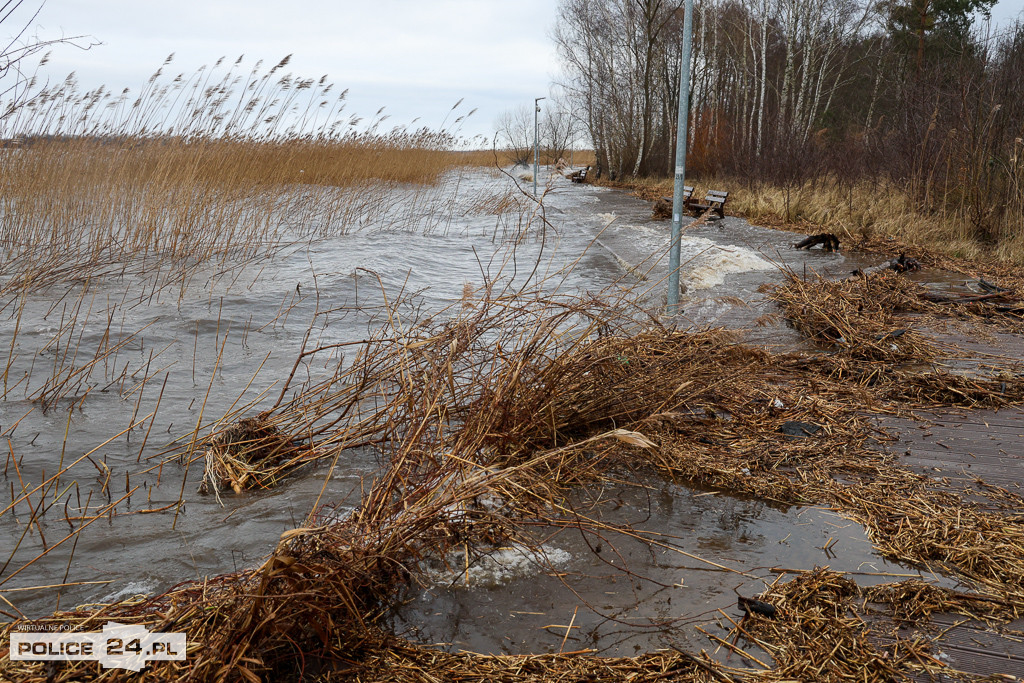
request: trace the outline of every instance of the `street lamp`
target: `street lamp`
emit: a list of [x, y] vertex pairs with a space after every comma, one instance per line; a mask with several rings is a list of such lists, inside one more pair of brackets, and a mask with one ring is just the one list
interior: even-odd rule
[[539, 172], [538, 162], [539, 158], [538, 133], [538, 115], [541, 110], [539, 102], [547, 97], [539, 97], [535, 99], [535, 124], [534, 147], [534, 156], [533, 193], [535, 198], [537, 195], [537, 179]]

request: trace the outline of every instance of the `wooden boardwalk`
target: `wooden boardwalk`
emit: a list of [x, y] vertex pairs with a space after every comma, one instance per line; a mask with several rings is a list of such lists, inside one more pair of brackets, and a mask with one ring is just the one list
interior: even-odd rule
[[[879, 421], [882, 427], [896, 436], [896, 440], [885, 445], [886, 450], [897, 456], [906, 467], [940, 481], [944, 488], [957, 491], [978, 490], [986, 484], [1002, 488], [1024, 497], [1024, 408], [1005, 408], [1001, 410], [964, 410], [924, 413], [920, 422], [907, 419], [885, 418]], [[984, 500], [972, 499], [981, 505]]]
[[[878, 423], [897, 439], [884, 444], [885, 449], [899, 458], [902, 464], [912, 470], [933, 478], [940, 487], [959, 494], [965, 501], [977, 504], [981, 508], [1006, 513], [1005, 508], [981, 494], [987, 485], [1001, 488], [1019, 496], [1024, 496], [1024, 409], [968, 410], [932, 411], [921, 415], [922, 421], [882, 417]], [[954, 614], [933, 615], [930, 625], [904, 629], [900, 636], [911, 637], [914, 633], [932, 639], [938, 660], [959, 671], [981, 676], [1002, 675], [1008, 681], [1024, 681], [1024, 620], [1019, 620], [997, 630]], [[925, 676], [922, 681], [933, 680]]]
[[[932, 411], [920, 413], [921, 421], [885, 419], [882, 424], [899, 435], [899, 441], [888, 446], [888, 451], [901, 455], [906, 466], [929, 475], [948, 478], [950, 485], [978, 485], [978, 480], [1024, 496], [1024, 475], [1021, 458], [1024, 447], [1024, 408], [1016, 407], [999, 410], [971, 409]], [[1015, 363], [1024, 363], [1024, 336], [992, 332], [985, 340], [971, 337], [962, 332], [931, 332], [934, 341], [957, 351], [944, 363], [953, 371], [970, 373], [977, 372], [986, 373], [991, 365], [1009, 366]]]
[[[919, 420], [885, 417], [878, 420], [879, 425], [896, 438], [881, 445], [908, 468], [932, 478], [940, 488], [959, 494], [965, 502], [977, 504], [981, 508], [1004, 514], [1024, 514], [1024, 463], [1024, 408], [1014, 407], [999, 409], [961, 409], [935, 410], [919, 413]], [[934, 615], [929, 625], [909, 628], [900, 635], [908, 636], [917, 633], [932, 640], [937, 658], [954, 669], [979, 676], [998, 676], [992, 680], [1024, 681], [1024, 620], [1018, 620], [997, 630], [954, 614]], [[953, 334], [936, 335], [943, 342], [954, 344], [973, 358], [956, 362], [962, 370], [999, 358], [1003, 361], [1024, 360], [1024, 338], [1016, 335], [995, 334], [985, 342]], [[1011, 493], [1000, 502], [981, 494], [992, 491], [989, 487], [997, 487]]]

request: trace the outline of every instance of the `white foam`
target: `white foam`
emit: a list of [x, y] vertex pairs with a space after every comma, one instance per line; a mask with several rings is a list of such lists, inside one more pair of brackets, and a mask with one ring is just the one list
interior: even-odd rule
[[466, 561], [461, 553], [453, 553], [448, 560], [449, 568], [428, 573], [429, 578], [436, 584], [473, 588], [492, 588], [506, 584], [516, 579], [530, 577], [548, 569], [566, 565], [571, 559], [571, 554], [558, 548], [543, 545], [539, 550], [533, 550], [520, 546], [501, 548], [475, 559], [468, 568], [459, 568]]
[[670, 242], [666, 236], [664, 230], [659, 226], [654, 226], [646, 224], [641, 224], [635, 225], [629, 224], [628, 226], [632, 231], [650, 239], [660, 244], [664, 244], [666, 251]]
[[774, 266], [750, 249], [736, 246], [720, 246], [707, 239], [699, 237], [691, 237], [684, 240], [682, 246], [685, 252], [682, 256], [681, 275], [689, 290], [707, 289], [721, 285], [728, 275], [746, 272], [771, 270]]
[[154, 581], [141, 580], [137, 581], [130, 581], [124, 587], [95, 601], [100, 604], [108, 604], [118, 602], [124, 599], [133, 597], [139, 595], [148, 596], [156, 591], [158, 584]]

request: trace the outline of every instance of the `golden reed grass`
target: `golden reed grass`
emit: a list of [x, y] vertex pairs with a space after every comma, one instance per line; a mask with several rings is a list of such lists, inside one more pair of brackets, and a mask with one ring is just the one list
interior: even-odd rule
[[331, 83], [282, 74], [288, 58], [266, 70], [260, 64], [245, 74], [240, 61], [168, 79], [158, 70], [140, 95], [114, 94], [103, 87], [81, 94], [73, 77], [58, 85], [33, 92], [25, 105], [3, 120], [2, 137], [8, 142], [0, 154], [0, 243], [3, 247], [0, 293], [39, 288], [71, 278], [80, 281], [95, 275], [153, 271], [153, 261], [174, 263], [179, 277], [205, 261], [243, 260], [268, 255], [287, 241], [346, 232], [387, 213], [386, 190], [398, 184], [432, 185], [451, 167], [491, 161], [495, 155], [467, 154], [456, 131], [464, 116], [456, 117], [449, 128], [383, 131], [383, 117], [367, 122], [345, 112], [345, 92], [335, 94]]
[[[13, 335], [3, 372], [3, 397], [16, 387], [45, 408], [65, 396], [82, 396], [104, 368], [101, 386], [116, 379], [107, 366], [132, 330], [120, 330], [121, 344], [101, 343], [97, 349], [80, 348], [81, 331], [92, 318], [118, 319], [117, 311], [96, 309], [96, 285], [122, 277], [129, 292], [120, 306], [141, 306], [168, 288], [183, 298], [193, 277], [202, 272], [203, 280], [233, 282], [245, 266], [288, 247], [382, 223], [399, 224], [430, 205], [442, 174], [461, 165], [494, 164], [495, 152], [466, 151], [457, 131], [464, 115], [457, 115], [446, 129], [383, 129], [383, 116], [367, 122], [346, 112], [346, 96], [325, 79], [303, 79], [284, 72], [289, 59], [268, 66], [221, 62], [188, 75], [163, 74], [173, 62], [170, 57], [138, 94], [101, 88], [81, 93], [73, 75], [58, 84], [38, 88], [30, 81], [22, 107], [8, 107], [0, 128], [0, 310], [12, 323]], [[51, 343], [59, 352], [50, 377], [40, 382], [14, 372], [27, 296], [46, 296], [51, 287], [74, 297], [73, 312], [61, 324], [59, 337], [78, 340], [76, 344]], [[413, 199], [396, 206], [390, 194], [400, 184]]]
[[[286, 240], [321, 234], [339, 234], [352, 229], [367, 215], [382, 215], [386, 185], [409, 182], [431, 183], [457, 160], [444, 150], [427, 148], [431, 136], [390, 135], [333, 142], [267, 142], [211, 140], [134, 140], [109, 143], [98, 140], [42, 141], [3, 155], [0, 189], [5, 207], [0, 239], [6, 247], [4, 289], [44, 285], [71, 268], [79, 279], [117, 267], [133, 272], [133, 264], [152, 258], [193, 263], [225, 258], [240, 259], [269, 254]], [[357, 192], [338, 192], [336, 188], [353, 189]]]

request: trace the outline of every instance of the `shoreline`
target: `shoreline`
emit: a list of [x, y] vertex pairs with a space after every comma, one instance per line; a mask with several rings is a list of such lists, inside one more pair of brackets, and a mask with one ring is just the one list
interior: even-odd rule
[[[629, 312], [630, 300], [571, 297], [537, 301], [513, 293], [469, 292], [451, 321], [404, 321], [343, 378], [369, 376], [367, 388], [393, 386], [395, 377], [419, 377], [417, 382], [394, 386], [388, 409], [364, 429], [387, 436], [390, 457], [356, 510], [345, 518], [313, 517], [282, 536], [268, 559], [255, 569], [176, 587], [167, 593], [29, 622], [43, 626], [73, 623], [94, 630], [106, 619], [189, 633], [190, 647], [187, 664], [153, 663], [154, 674], [168, 678], [299, 674], [304, 661], [317, 661], [322, 680], [420, 680], [427, 675], [508, 675], [529, 665], [538, 679], [568, 671], [620, 680], [634, 674], [672, 674], [680, 680], [755, 680], [758, 641], [776, 658], [776, 675], [810, 666], [867, 667], [880, 675], [944, 668], [928, 645], [894, 631], [903, 659], [891, 661], [867, 637], [911, 618], [921, 627], [931, 614], [947, 612], [1009, 624], [1024, 608], [1024, 596], [1014, 578], [1024, 576], [1019, 493], [984, 487], [994, 509], [983, 509], [934, 483], [934, 476], [904, 468], [896, 455], [873, 448], [878, 432], [864, 412], [896, 416], [953, 406], [1019, 406], [1024, 400], [1024, 380], [1007, 365], [970, 377], [934, 371], [937, 350], [921, 315], [1021, 338], [1020, 318], [979, 303], [943, 307], [921, 299], [921, 289], [895, 274], [850, 282], [799, 280], [775, 291], [787, 317], [818, 349], [798, 354], [775, 353], [739, 343], [726, 331], [674, 332]], [[636, 467], [650, 468], [666, 478], [792, 505], [814, 503], [834, 506], [865, 527], [885, 556], [947, 569], [973, 584], [970, 592], [952, 592], [907, 581], [863, 591], [844, 575], [808, 568], [791, 581], [789, 570], [756, 599], [776, 607], [779, 619], [756, 613], [725, 627], [729, 637], [708, 634], [711, 646], [731, 648], [743, 667], [725, 666], [703, 654], [649, 652], [629, 659], [560, 655], [455, 656], [380, 633], [379, 620], [414, 583], [423, 562], [448, 550], [467, 553], [520, 539], [522, 524], [582, 524], [580, 510], [564, 510], [564, 493]], [[5, 656], [0, 672], [22, 680], [46, 679], [45, 666], [14, 664]], [[591, 333], [563, 340], [558, 323], [566, 313], [583, 313]], [[869, 619], [868, 603], [888, 605], [882, 629], [846, 620], [847, 611]], [[101, 674], [98, 666], [77, 662], [62, 673], [88, 678]], [[486, 495], [503, 502], [499, 513], [473, 503]], [[808, 622], [820, 625], [819, 643], [803, 641]], [[587, 521], [589, 533], [624, 533]], [[466, 375], [453, 368], [488, 367], [487, 374]], [[804, 644], [796, 660], [787, 649], [793, 641]], [[846, 648], [843, 662], [832, 657], [832, 648]], [[3, 639], [26, 621], [6, 627]]]

